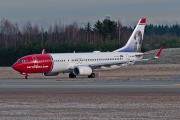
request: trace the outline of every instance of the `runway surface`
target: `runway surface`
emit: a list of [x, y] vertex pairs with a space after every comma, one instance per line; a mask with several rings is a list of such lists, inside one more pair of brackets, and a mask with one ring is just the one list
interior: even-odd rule
[[60, 92], [180, 92], [180, 82], [179, 80], [165, 81], [167, 80], [155, 81], [140, 81], [142, 80], [131, 81], [125, 80], [127, 81], [117, 80], [97, 80], [89, 79], [85, 80], [80, 78], [76, 78], [76, 79], [27, 79], [8, 79], [0, 80], [0, 90], [1, 92], [5, 91], [14, 92]]

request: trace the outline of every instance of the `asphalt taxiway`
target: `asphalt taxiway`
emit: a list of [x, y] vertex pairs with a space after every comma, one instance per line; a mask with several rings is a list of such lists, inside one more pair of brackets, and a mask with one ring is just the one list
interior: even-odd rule
[[8, 91], [11, 92], [61, 92], [180, 92], [180, 80], [176, 80], [168, 81], [164, 80], [156, 81], [147, 81], [137, 80], [133, 81], [127, 80], [113, 80], [109, 81], [99, 80], [92, 80], [94, 79], [85, 80], [76, 78], [76, 79], [26, 79], [6, 79], [0, 80], [0, 92]]

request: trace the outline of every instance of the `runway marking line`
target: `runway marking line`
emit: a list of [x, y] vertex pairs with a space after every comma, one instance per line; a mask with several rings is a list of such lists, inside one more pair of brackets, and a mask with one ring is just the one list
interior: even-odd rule
[[180, 85], [180, 84], [171, 84], [169, 85], [31, 85], [33, 86], [29, 85], [6, 85], [0, 86], [0, 88], [147, 88], [145, 87], [152, 88], [171, 88], [178, 87], [179, 89]]

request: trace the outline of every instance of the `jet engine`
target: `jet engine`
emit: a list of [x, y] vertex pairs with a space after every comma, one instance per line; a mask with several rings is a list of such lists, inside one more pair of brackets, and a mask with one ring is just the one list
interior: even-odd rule
[[44, 76], [56, 76], [60, 73], [58, 72], [52, 72], [48, 73], [43, 73]]
[[86, 66], [78, 66], [74, 68], [73, 73], [76, 75], [90, 75], [92, 73], [92, 69], [90, 67]]

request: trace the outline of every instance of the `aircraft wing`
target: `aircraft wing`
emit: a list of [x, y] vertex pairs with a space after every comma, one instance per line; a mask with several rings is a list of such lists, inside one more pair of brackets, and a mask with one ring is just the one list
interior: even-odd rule
[[102, 63], [94, 64], [90, 64], [89, 67], [94, 68], [98, 68], [104, 66], [104, 67], [108, 67], [112, 65], [120, 65], [133, 62], [138, 62], [147, 61], [150, 59], [141, 59], [139, 60], [132, 60], [124, 61], [112, 62]]
[[[110, 62], [100, 63], [94, 64], [90, 64], [89, 67], [94, 68], [92, 69], [98, 68], [102, 66], [107, 67], [113, 65], [120, 65], [133, 62], [141, 62], [151, 60], [158, 59], [162, 51], [162, 47], [161, 47], [153, 58], [146, 59], [132, 60], [121, 61], [115, 62]], [[140, 55], [142, 55], [141, 53]]]

